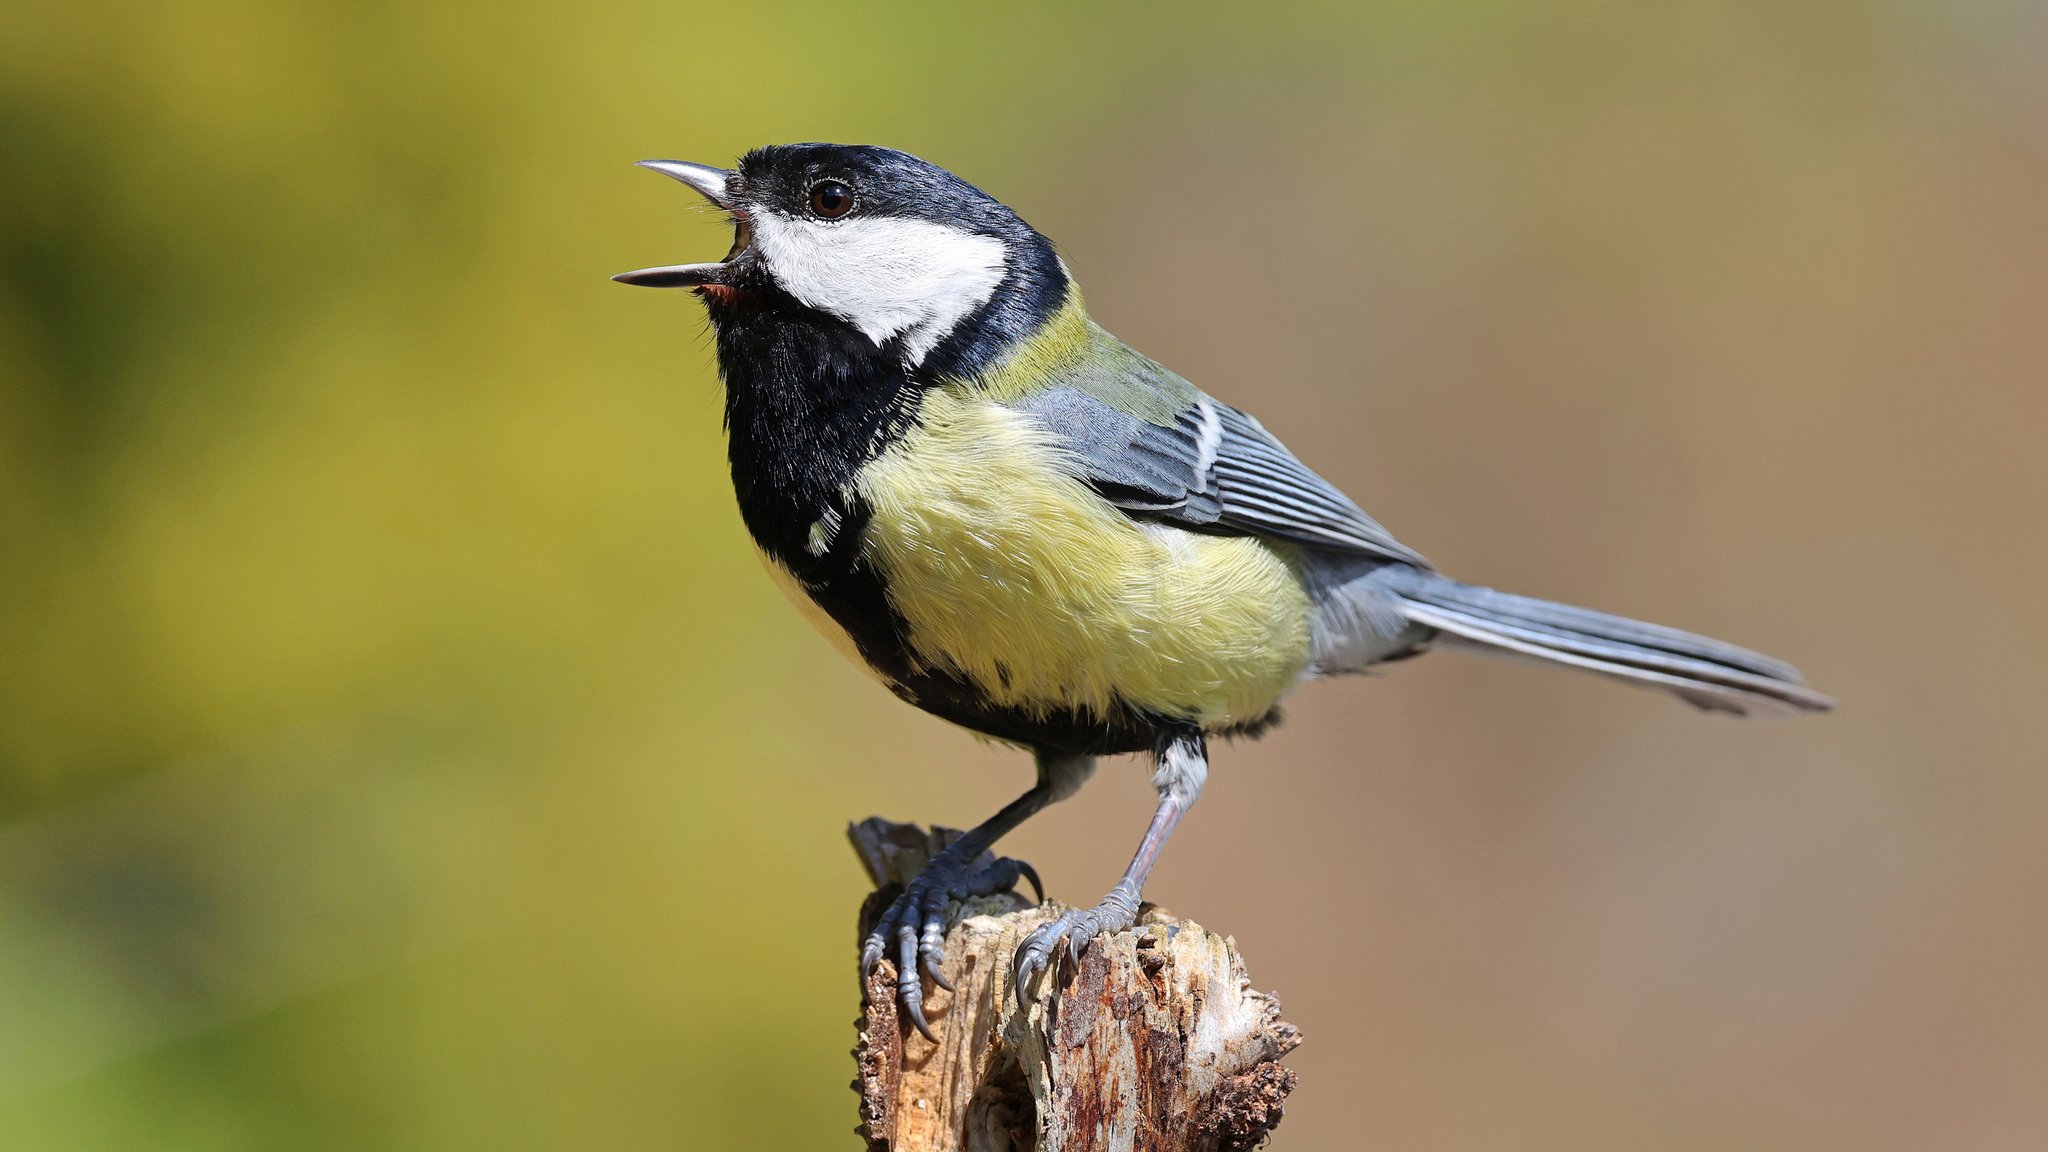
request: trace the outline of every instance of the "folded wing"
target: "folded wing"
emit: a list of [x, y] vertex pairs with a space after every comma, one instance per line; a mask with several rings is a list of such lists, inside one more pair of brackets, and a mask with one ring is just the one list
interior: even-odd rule
[[1039, 417], [1071, 455], [1077, 469], [1106, 499], [1136, 516], [1163, 520], [1201, 531], [1267, 536], [1337, 552], [1399, 561], [1428, 569], [1428, 561], [1401, 543], [1336, 488], [1310, 470], [1248, 414], [1208, 397], [1155, 365], [1147, 365], [1167, 377], [1160, 382], [1177, 394], [1171, 424], [1134, 416], [1083, 387], [1054, 386], [1014, 403]]

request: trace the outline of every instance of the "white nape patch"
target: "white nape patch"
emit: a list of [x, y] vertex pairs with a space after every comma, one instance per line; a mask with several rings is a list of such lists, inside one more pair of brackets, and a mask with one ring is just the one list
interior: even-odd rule
[[803, 304], [845, 318], [878, 345], [902, 333], [907, 363], [914, 367], [967, 315], [989, 299], [1005, 273], [1005, 252], [1001, 241], [930, 221], [885, 217], [849, 219], [835, 222], [795, 219], [764, 209], [753, 212], [753, 241], [778, 285]]

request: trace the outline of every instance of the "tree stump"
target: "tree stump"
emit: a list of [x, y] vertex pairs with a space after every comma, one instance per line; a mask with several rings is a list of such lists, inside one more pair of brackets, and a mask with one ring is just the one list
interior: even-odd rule
[[[1012, 954], [1030, 932], [1063, 909], [1009, 893], [964, 902], [951, 909], [943, 970], [954, 991], [932, 987], [925, 1004], [937, 1043], [911, 1029], [895, 1004], [895, 968], [886, 959], [866, 982], [856, 1050], [862, 1134], [871, 1152], [1229, 1152], [1258, 1146], [1277, 1123], [1297, 1076], [1277, 1061], [1301, 1042], [1298, 1030], [1281, 1020], [1277, 998], [1252, 988], [1234, 942], [1147, 904], [1135, 929], [1094, 941], [1077, 964], [1063, 959], [1039, 981], [1036, 994], [1020, 1008], [1012, 991]], [[877, 889], [863, 905], [855, 948], [909, 876], [960, 833], [870, 820], [849, 827], [849, 836]]]

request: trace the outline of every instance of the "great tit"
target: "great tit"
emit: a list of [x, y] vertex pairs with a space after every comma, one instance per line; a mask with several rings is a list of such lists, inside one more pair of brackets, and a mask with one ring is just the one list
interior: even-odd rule
[[1256, 736], [1274, 723], [1281, 700], [1305, 679], [1361, 672], [1442, 644], [1550, 661], [1665, 690], [1702, 709], [1733, 714], [1824, 711], [1833, 706], [1786, 663], [1703, 636], [1450, 580], [1295, 457], [1250, 414], [1213, 398], [1096, 325], [1055, 246], [1006, 206], [950, 172], [893, 148], [806, 143], [756, 148], [731, 170], [670, 160], [643, 161], [731, 214], [736, 238], [724, 261], [640, 269], [614, 277], [625, 284], [692, 290], [707, 307], [723, 382], [731, 472], [743, 520], [772, 577], [822, 632], [903, 700], [972, 731], [1034, 752], [1035, 786], [938, 855], [893, 902], [863, 946], [864, 974], [894, 945], [898, 1001], [928, 1038], [919, 968], [938, 983], [947, 902], [1013, 887], [1025, 866], [984, 856], [1004, 833], [1082, 786], [1100, 755], [1151, 752], [1158, 805], [1127, 872], [1097, 906], [1062, 913], [1019, 949], [1013, 981], [1022, 994], [1062, 945], [1076, 958], [1096, 935], [1130, 927], [1159, 851], [1204, 786], [1208, 735]]

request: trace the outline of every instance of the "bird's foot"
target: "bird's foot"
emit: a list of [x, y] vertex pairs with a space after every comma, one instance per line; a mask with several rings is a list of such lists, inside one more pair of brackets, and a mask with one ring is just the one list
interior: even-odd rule
[[1040, 903], [1044, 899], [1042, 885], [1031, 865], [1006, 857], [989, 858], [985, 852], [959, 852], [960, 841], [932, 857], [891, 904], [865, 939], [861, 957], [861, 972], [864, 983], [894, 941], [898, 999], [911, 1022], [927, 1040], [937, 1040], [924, 1016], [921, 972], [939, 987], [952, 990], [942, 973], [947, 906], [950, 902], [1012, 890], [1020, 878], [1028, 880]]
[[1097, 906], [1087, 909], [1071, 909], [1035, 930], [1022, 944], [1015, 955], [1015, 984], [1020, 1002], [1028, 999], [1028, 990], [1037, 976], [1049, 968], [1062, 942], [1070, 959], [1078, 961], [1091, 941], [1098, 936], [1119, 931], [1135, 924], [1140, 905], [1139, 891], [1127, 882], [1120, 882]]

